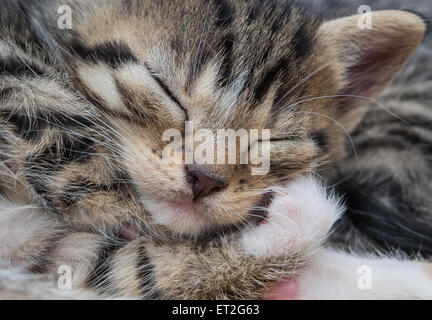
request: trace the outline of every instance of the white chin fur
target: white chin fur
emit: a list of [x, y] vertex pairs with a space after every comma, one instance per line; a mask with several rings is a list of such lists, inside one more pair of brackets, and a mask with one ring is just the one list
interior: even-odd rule
[[194, 236], [198, 235], [204, 231], [207, 225], [205, 219], [201, 215], [195, 214], [191, 214], [180, 209], [175, 209], [170, 205], [161, 201], [155, 200], [145, 196], [141, 196], [141, 201], [146, 209], [149, 211], [155, 224], [163, 226], [177, 234]]

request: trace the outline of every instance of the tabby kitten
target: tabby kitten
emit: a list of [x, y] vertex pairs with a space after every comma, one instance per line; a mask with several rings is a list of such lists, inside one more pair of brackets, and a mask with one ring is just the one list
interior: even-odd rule
[[[287, 1], [116, 1], [41, 1], [34, 3], [7, 0], [1, 4], [0, 69], [0, 155], [3, 165], [1, 190], [3, 199], [0, 260], [9, 268], [21, 266], [50, 278], [62, 265], [73, 266], [73, 288], [92, 288], [104, 295], [149, 298], [257, 298], [276, 281], [295, 274], [322, 255], [345, 255], [326, 251], [316, 256], [316, 251], [342, 210], [337, 199], [326, 195], [313, 178], [300, 178], [314, 172], [324, 176], [331, 174], [330, 165], [345, 155], [344, 141], [361, 119], [370, 100], [377, 97], [404, 65], [421, 41], [426, 28], [418, 16], [404, 11], [381, 11], [372, 13], [373, 29], [358, 29], [359, 16], [324, 21], [300, 5]], [[239, 164], [213, 165], [167, 165], [162, 158], [164, 131], [175, 128], [184, 134], [186, 121], [193, 121], [195, 129], [271, 129], [270, 172], [263, 176], [252, 176], [250, 165]], [[410, 279], [417, 287], [400, 282], [401, 296], [424, 297], [430, 293], [427, 278], [412, 262], [407, 268], [413, 271]], [[66, 4], [72, 9], [73, 29], [59, 29], [57, 9]], [[321, 292], [303, 284], [301, 297]], [[394, 282], [406, 271], [404, 263]], [[305, 284], [314, 277], [305, 272]], [[383, 269], [399, 263], [391, 260]]]

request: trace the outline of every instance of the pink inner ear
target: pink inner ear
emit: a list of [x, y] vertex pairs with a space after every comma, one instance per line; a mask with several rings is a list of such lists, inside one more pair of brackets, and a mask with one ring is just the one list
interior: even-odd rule
[[338, 59], [341, 67], [345, 72], [345, 88], [341, 90], [339, 94], [364, 96], [377, 98], [385, 87], [404, 65], [421, 42], [425, 31], [425, 25], [421, 18], [411, 13], [397, 10], [373, 11], [372, 16], [372, 29], [358, 29], [359, 15], [337, 19], [323, 23], [320, 28], [324, 43]]
[[380, 47], [371, 49], [371, 50], [359, 55], [357, 64], [348, 67], [347, 71], [348, 85], [344, 90], [344, 94], [352, 94], [357, 95], [372, 96], [374, 95], [374, 91], [379, 90], [389, 82], [394, 75], [395, 70], [395, 66], [400, 66], [403, 62], [396, 58], [390, 47], [386, 48]]

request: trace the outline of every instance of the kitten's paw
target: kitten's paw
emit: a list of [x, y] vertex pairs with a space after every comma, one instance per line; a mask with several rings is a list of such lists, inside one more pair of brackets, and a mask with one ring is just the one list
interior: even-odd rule
[[299, 177], [284, 188], [275, 189], [275, 196], [268, 210], [267, 219], [259, 225], [242, 233], [240, 240], [242, 246], [246, 253], [261, 258], [274, 258], [287, 256], [301, 252], [306, 255], [312, 253], [326, 238], [331, 227], [344, 211], [339, 199], [333, 195], [329, 195], [325, 187], [311, 177]]

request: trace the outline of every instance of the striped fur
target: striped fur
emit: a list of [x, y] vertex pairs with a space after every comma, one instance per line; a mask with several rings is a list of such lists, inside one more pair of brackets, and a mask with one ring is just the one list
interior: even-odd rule
[[397, 84], [385, 92], [383, 98], [391, 113], [380, 110], [370, 110], [353, 136], [358, 155], [358, 160], [353, 155], [343, 159], [343, 166], [339, 166], [334, 181], [342, 193], [346, 193], [348, 204], [351, 209], [340, 223], [340, 233], [336, 233], [336, 240], [350, 243], [359, 250], [368, 251], [375, 247], [384, 250], [391, 248], [400, 250], [414, 256], [420, 255], [429, 259], [432, 255], [431, 219], [430, 210], [432, 205], [430, 196], [432, 167], [432, 133], [430, 129], [432, 122], [432, 111], [428, 94], [432, 86], [430, 79], [421, 85]]
[[[19, 1], [8, 0], [1, 3], [0, 71], [0, 158], [4, 167], [1, 184], [4, 201], [24, 210], [36, 210], [42, 228], [35, 233], [41, 251], [31, 248], [37, 243], [29, 240], [16, 247], [8, 247], [11, 266], [26, 264], [30, 271], [41, 273], [52, 281], [59, 265], [71, 265], [75, 271], [74, 288], [94, 288], [101, 296], [151, 298], [258, 298], [271, 282], [294, 273], [306, 263], [326, 233], [297, 240], [296, 245], [277, 257], [257, 258], [238, 247], [243, 227], [254, 228], [256, 210], [262, 219], [269, 188], [284, 186], [298, 176], [313, 172], [334, 179], [329, 165], [345, 157], [342, 147], [348, 133], [361, 121], [367, 103], [348, 95], [364, 95], [374, 100], [403, 66], [421, 40], [424, 30], [423, 22], [414, 15], [398, 11], [376, 13], [379, 28], [359, 38], [359, 52], [344, 44], [358, 40], [353, 31], [343, 31], [355, 25], [357, 17], [325, 22], [303, 6], [285, 1], [133, 1], [65, 1], [73, 8], [73, 30], [59, 30], [56, 25], [58, 1], [48, 0], [30, 4]], [[165, 165], [161, 157], [163, 132], [171, 127], [184, 132], [184, 120], [193, 120], [196, 128], [272, 129], [271, 171], [266, 176], [251, 176], [249, 167], [241, 164], [204, 167], [207, 174], [226, 182], [228, 188], [192, 205], [192, 190], [185, 165]], [[185, 204], [200, 214], [179, 223], [171, 208]], [[389, 134], [427, 146], [419, 137], [422, 128], [417, 126], [413, 135], [392, 130]], [[129, 241], [120, 238], [126, 228], [137, 230], [142, 237]], [[377, 38], [370, 53], [361, 44]], [[394, 38], [405, 45], [394, 55]], [[384, 53], [378, 62], [374, 57], [377, 52]], [[346, 52], [357, 59], [347, 59]], [[362, 62], [374, 67], [365, 69]]]

